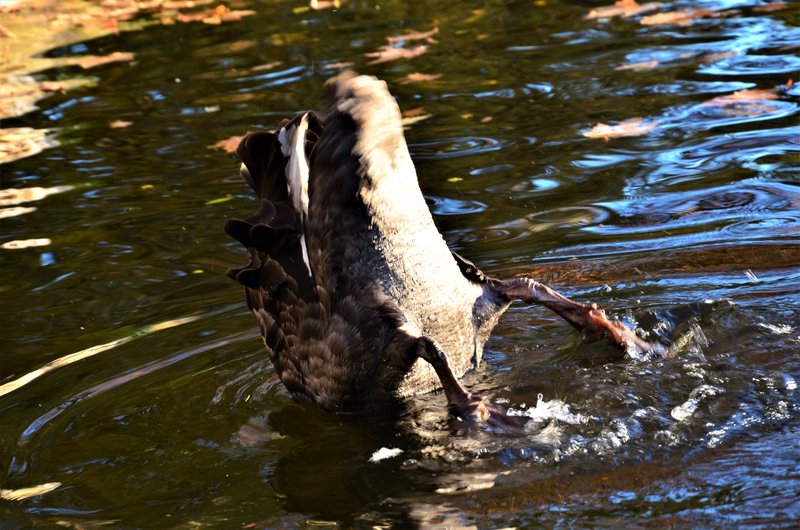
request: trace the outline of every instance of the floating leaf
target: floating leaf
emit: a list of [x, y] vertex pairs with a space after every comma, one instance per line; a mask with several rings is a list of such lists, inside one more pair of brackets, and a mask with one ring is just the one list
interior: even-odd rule
[[130, 52], [114, 52], [110, 54], [102, 56], [93, 56], [71, 57], [65, 61], [69, 64], [73, 64], [81, 66], [84, 69], [88, 69], [114, 62], [129, 62], [135, 60], [135, 54]]
[[705, 54], [699, 57], [699, 62], [704, 63], [711, 63], [735, 57], [740, 53], [736, 51], [727, 51], [725, 52], [717, 52]]
[[61, 486], [61, 482], [52, 482], [26, 488], [22, 488], [14, 490], [4, 489], [0, 489], [0, 499], [11, 501], [18, 501], [23, 500], [50, 492]]
[[354, 64], [353, 62], [343, 61], [338, 62], [334, 62], [324, 65], [325, 69], [334, 70], [351, 68]]
[[256, 72], [270, 70], [274, 68], [283, 64], [283, 61], [276, 61], [267, 63], [255, 66], [251, 68], [251, 71]]
[[642, 117], [625, 120], [620, 122], [616, 125], [610, 125], [599, 123], [590, 129], [586, 131], [581, 132], [582, 135], [589, 138], [601, 138], [607, 141], [608, 139], [613, 138], [639, 136], [647, 134], [653, 130], [658, 125], [658, 121], [653, 121], [645, 122]]
[[430, 30], [425, 32], [413, 31], [413, 30], [401, 35], [387, 36], [386, 39], [389, 43], [393, 43], [407, 42], [417, 40], [425, 40], [432, 43], [432, 37], [440, 32], [438, 26]]
[[660, 63], [656, 60], [652, 60], [650, 61], [644, 61], [626, 64], [615, 67], [615, 70], [620, 71], [644, 71], [651, 70], [657, 67]]
[[187, 23], [199, 21], [206, 24], [213, 25], [218, 25], [225, 22], [237, 21], [245, 17], [255, 14], [254, 10], [229, 10], [223, 6], [218, 6], [214, 9], [192, 13], [177, 13], [175, 17], [176, 22]]
[[9, 250], [13, 250], [29, 248], [35, 247], [46, 246], [51, 244], [51, 240], [47, 238], [40, 238], [38, 239], [16, 240], [3, 243], [0, 247], [1, 248]]
[[779, 2], [774, 2], [764, 5], [756, 6], [752, 9], [756, 12], [765, 13], [777, 11], [785, 9], [789, 6], [785, 3]]
[[620, 16], [625, 18], [629, 18], [641, 14], [659, 9], [663, 4], [659, 2], [652, 2], [640, 5], [634, 0], [618, 0], [615, 4], [593, 9], [583, 18], [587, 19], [610, 18]]
[[310, 0], [309, 8], [313, 10], [334, 9], [339, 9], [341, 4], [339, 0]]
[[776, 112], [780, 108], [776, 105], [762, 103], [765, 101], [775, 100], [779, 99], [779, 92], [786, 90], [788, 86], [780, 86], [772, 89], [747, 89], [738, 91], [728, 95], [716, 97], [703, 103], [705, 105], [716, 107], [723, 109], [724, 115], [731, 116], [756, 117], [762, 116]]
[[241, 141], [244, 136], [232, 136], [226, 139], [221, 140], [212, 145], [208, 146], [208, 148], [213, 149], [220, 149], [228, 153], [235, 153]]
[[427, 74], [415, 72], [407, 75], [402, 79], [400, 81], [401, 84], [406, 84], [422, 82], [427, 82], [436, 80], [442, 77], [442, 74]]
[[418, 56], [427, 53], [428, 49], [428, 45], [419, 45], [412, 48], [405, 48], [386, 45], [380, 47], [378, 51], [365, 54], [368, 57], [375, 58], [368, 64], [376, 64], [393, 61], [401, 59], [410, 59]]
[[[166, 10], [176, 10], [192, 8], [199, 6], [211, 4], [215, 0], [170, 0], [162, 2], [161, 7]], [[133, 2], [141, 6], [149, 5], [147, 2]], [[120, 0], [124, 4], [131, 3], [126, 0]], [[152, 4], [153, 2], [148, 3]]]
[[778, 89], [747, 89], [738, 91], [731, 94], [723, 96], [719, 96], [705, 102], [706, 105], [720, 106], [724, 106], [741, 103], [750, 103], [767, 100], [774, 100], [778, 99]]
[[645, 25], [672, 25], [687, 26], [693, 24], [695, 20], [715, 14], [714, 10], [706, 9], [685, 9], [676, 11], [661, 13], [644, 17], [640, 20], [640, 24]]
[[422, 121], [431, 117], [431, 114], [427, 113], [422, 107], [407, 110], [402, 112], [402, 124], [405, 128], [415, 123]]

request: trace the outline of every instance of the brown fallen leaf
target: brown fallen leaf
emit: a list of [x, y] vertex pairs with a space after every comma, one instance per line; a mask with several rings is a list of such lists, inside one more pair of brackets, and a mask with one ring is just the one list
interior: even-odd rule
[[612, 138], [639, 136], [647, 134], [658, 126], [658, 121], [653, 121], [645, 122], [643, 118], [639, 117], [630, 119], [624, 120], [615, 125], [611, 125], [600, 123], [588, 130], [581, 132], [584, 137], [591, 138], [601, 138], [607, 141]]
[[431, 115], [421, 107], [403, 110], [402, 113], [402, 117], [401, 121], [403, 126], [407, 127], [415, 123], [422, 121], [431, 117]]
[[698, 61], [702, 63], [711, 63], [731, 58], [739, 55], [739, 52], [733, 51], [727, 51], [725, 52], [714, 52], [705, 54], [699, 57]]
[[340, 8], [341, 4], [339, 0], [310, 0], [309, 4], [309, 8], [313, 10], [336, 9]]
[[[161, 7], [166, 10], [177, 10], [197, 7], [210, 4], [216, 0], [169, 0], [161, 3]], [[144, 2], [135, 2], [140, 5], [147, 4]]]
[[231, 22], [240, 20], [245, 17], [254, 15], [257, 12], [254, 10], [231, 10], [219, 16], [223, 22]]
[[245, 136], [232, 136], [226, 139], [221, 140], [212, 145], [208, 146], [209, 149], [219, 149], [224, 151], [227, 153], [235, 153], [241, 140]]
[[79, 80], [66, 80], [64, 81], [44, 81], [39, 83], [38, 87], [41, 91], [48, 92], [63, 92], [80, 85], [81, 83], [75, 82]]
[[415, 72], [407, 75], [399, 81], [402, 84], [406, 84], [422, 82], [427, 82], [436, 80], [442, 77], [442, 74], [427, 74]]
[[237, 21], [244, 17], [253, 15], [256, 12], [252, 10], [226, 10], [224, 11], [215, 9], [192, 13], [182, 13], [180, 12], [175, 15], [175, 21], [182, 23], [199, 22], [211, 25], [218, 25], [224, 22]]
[[713, 106], [722, 109], [723, 115], [732, 116], [757, 117], [771, 114], [779, 110], [779, 106], [764, 102], [778, 100], [781, 93], [791, 88], [792, 84], [791, 79], [787, 84], [768, 89], [748, 89], [737, 91], [731, 94], [716, 97], [704, 102], [703, 105]]
[[133, 122], [129, 121], [121, 120], [115, 120], [111, 122], [110, 121], [109, 126], [112, 128], [126, 128], [132, 125]]
[[256, 72], [270, 70], [274, 68], [283, 64], [283, 61], [276, 61], [272, 62], [258, 65], [251, 68], [251, 71]]
[[428, 50], [428, 45], [419, 45], [412, 48], [404, 48], [385, 45], [386, 46], [381, 46], [377, 52], [366, 53], [365, 56], [374, 58], [374, 60], [369, 62], [369, 64], [376, 64], [393, 61], [401, 59], [410, 59], [426, 53]]
[[706, 105], [719, 106], [725, 106], [733, 104], [757, 102], [767, 100], [777, 100], [779, 97], [778, 92], [779, 88], [772, 89], [746, 89], [734, 92], [731, 94], [716, 97], [705, 102]]
[[408, 42], [408, 41], [421, 40], [432, 41], [431, 37], [439, 33], [439, 28], [438, 26], [426, 32], [421, 32], [412, 30], [406, 33], [401, 35], [387, 36], [386, 39], [389, 43]]
[[686, 9], [676, 11], [661, 13], [643, 17], [640, 21], [640, 25], [672, 25], [687, 26], [693, 24], [695, 20], [715, 14], [715, 11], [708, 9]]
[[771, 3], [759, 6], [755, 6], [753, 9], [755, 12], [766, 13], [782, 10], [787, 8], [788, 6], [787, 4], [780, 2]]
[[615, 70], [620, 71], [644, 71], [651, 70], [659, 66], [659, 61], [655, 60], [645, 61], [625, 64], [615, 67]]
[[402, 111], [402, 117], [406, 118], [410, 118], [422, 116], [428, 113], [421, 107], [417, 107]]
[[222, 14], [215, 10], [214, 14], [202, 20], [203, 24], [213, 24], [217, 25], [226, 22], [235, 22], [249, 16], [254, 15], [256, 12], [251, 9], [241, 9], [237, 11], [226, 11]]
[[70, 58], [67, 62], [70, 64], [79, 65], [84, 69], [88, 69], [114, 62], [129, 62], [135, 60], [135, 54], [130, 52], [114, 52], [110, 54], [102, 56], [85, 56]]
[[634, 0], [618, 0], [615, 4], [593, 9], [584, 17], [585, 19], [612, 18], [618, 16], [629, 18], [644, 13], [659, 9], [663, 4], [659, 2], [652, 2], [640, 5]]
[[354, 66], [354, 62], [344, 61], [339, 62], [335, 62], [326, 64], [325, 63], [324, 68], [328, 70], [332, 70], [345, 69], [350, 68]]

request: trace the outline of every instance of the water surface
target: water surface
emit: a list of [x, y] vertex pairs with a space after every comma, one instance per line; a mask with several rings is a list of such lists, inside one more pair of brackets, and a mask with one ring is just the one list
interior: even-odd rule
[[[0, 168], [0, 487], [6, 494], [49, 484], [21, 500], [0, 500], [3, 527], [793, 527], [800, 518], [800, 10], [797, 5], [751, 0], [665, 3], [657, 12], [584, 19], [597, 2], [344, 2], [339, 9], [307, 10], [301, 2], [236, 0], [228, 10], [253, 10], [239, 20], [180, 22], [173, 14], [140, 10], [111, 29], [57, 43], [38, 56], [53, 60], [28, 81], [91, 81], [36, 94], [35, 109], [28, 106], [6, 118], [2, 127], [28, 130], [31, 150]], [[361, 72], [382, 76], [411, 118], [407, 136], [423, 190], [447, 243], [494, 275], [532, 274], [579, 300], [596, 301], [648, 337], [670, 345], [670, 355], [660, 360], [622, 359], [606, 345], [589, 341], [542, 309], [515, 305], [500, 321], [483, 364], [464, 384], [507, 404], [528, 420], [524, 436], [464, 426], [448, 416], [441, 393], [421, 396], [378, 418], [328, 416], [291, 400], [274, 376], [238, 286], [223, 274], [243, 260], [239, 246], [221, 232], [224, 218], [250, 213], [254, 200], [237, 175], [237, 160], [222, 149], [209, 147], [320, 104], [322, 83], [349, 63]], [[370, 64], [388, 38], [411, 30], [432, 34], [419, 39], [392, 39], [391, 47], [428, 46], [417, 57]], [[642, 118], [640, 135], [586, 137], [595, 125]], [[65, 59], [128, 52], [135, 56], [86, 69]], [[704, 9], [679, 23], [643, 24], [656, 13]], [[402, 449], [393, 459], [369, 461], [382, 448]]]

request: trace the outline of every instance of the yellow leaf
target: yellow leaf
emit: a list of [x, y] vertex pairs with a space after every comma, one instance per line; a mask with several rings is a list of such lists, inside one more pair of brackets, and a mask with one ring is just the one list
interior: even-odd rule
[[26, 488], [22, 488], [14, 490], [0, 489], [0, 499], [11, 501], [18, 501], [50, 492], [61, 486], [61, 482], [52, 482]]

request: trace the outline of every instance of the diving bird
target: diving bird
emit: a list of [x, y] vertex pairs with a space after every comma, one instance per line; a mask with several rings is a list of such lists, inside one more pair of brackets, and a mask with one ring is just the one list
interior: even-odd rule
[[422, 193], [403, 133], [400, 110], [383, 80], [346, 71], [324, 84], [328, 108], [320, 115], [307, 111], [281, 123], [276, 130], [247, 134], [236, 151], [242, 163], [241, 175], [260, 200], [259, 211], [250, 217], [226, 220], [224, 230], [246, 248], [248, 263], [227, 273], [244, 287], [246, 301], [256, 320], [275, 372], [293, 397], [315, 403], [324, 411], [348, 413], [375, 410], [418, 393], [442, 388], [452, 413], [461, 418], [488, 422], [504, 416], [504, 410], [483, 396], [472, 394], [459, 383], [460, 376], [480, 363], [484, 345], [501, 315], [514, 300], [543, 305], [589, 335], [603, 337], [624, 350], [657, 353], [660, 346], [648, 344], [618, 321], [608, 321], [602, 309], [573, 301], [531, 278], [498, 279], [485, 275], [473, 263], [451, 251], [435, 225]]

